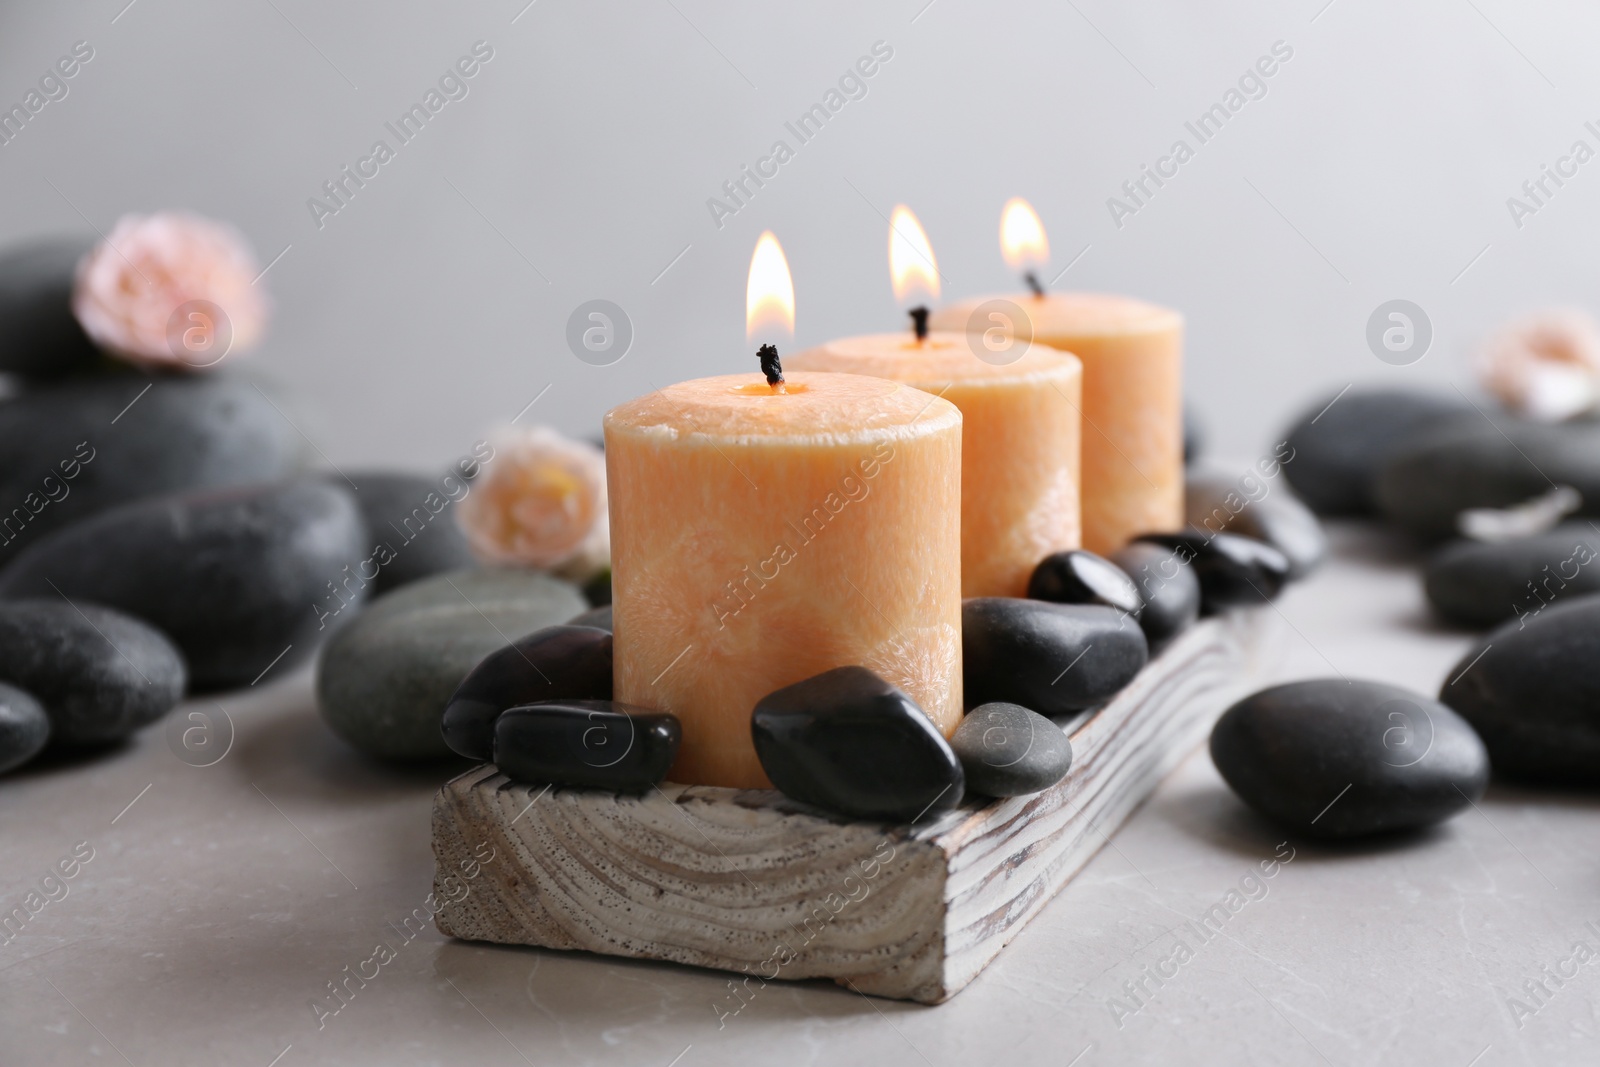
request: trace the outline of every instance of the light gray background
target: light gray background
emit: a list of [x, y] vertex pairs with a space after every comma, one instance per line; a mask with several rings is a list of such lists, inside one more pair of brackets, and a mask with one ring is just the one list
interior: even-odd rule
[[[1354, 381], [1470, 383], [1467, 355], [1484, 331], [1512, 314], [1551, 303], [1590, 303], [1600, 160], [1591, 163], [1518, 231], [1505, 200], [1582, 136], [1600, 80], [1591, 63], [1600, 13], [1582, 3], [1457, 0], [1390, 5], [1351, 0], [1280, 3], [973, 3], [967, 0], [759, 5], [682, 0], [317, 4], [304, 0], [97, 0], [7, 5], [0, 17], [0, 101], [11, 104], [77, 39], [89, 40], [97, 56], [0, 156], [0, 240], [111, 225], [122, 212], [182, 206], [238, 223], [265, 261], [289, 248], [265, 278], [279, 306], [269, 340], [249, 364], [290, 392], [304, 429], [336, 463], [437, 465], [551, 386], [525, 418], [592, 435], [606, 407], [669, 380], [754, 367], [743, 333], [743, 285], [755, 236], [770, 226], [787, 248], [799, 296], [798, 344], [900, 325], [886, 272], [886, 215], [901, 200], [921, 215], [953, 296], [1016, 287], [997, 250], [998, 210], [1009, 195], [1028, 196], [1051, 232], [1054, 274], [1087, 248], [1058, 285], [1125, 291], [1180, 307], [1189, 320], [1188, 384], [1223, 455], [1253, 455], [1299, 406]], [[305, 203], [480, 38], [496, 56], [426, 130], [319, 231]], [[1104, 203], [1280, 39], [1294, 58], [1137, 216], [1116, 229]], [[895, 56], [742, 212], [717, 230], [704, 202], [775, 139], [880, 38]], [[600, 296], [627, 308], [638, 333], [631, 354], [612, 367], [587, 367], [566, 350], [564, 323], [577, 304]], [[1364, 324], [1377, 304], [1400, 296], [1420, 303], [1435, 322], [1433, 351], [1414, 367], [1384, 366], [1365, 347]]]

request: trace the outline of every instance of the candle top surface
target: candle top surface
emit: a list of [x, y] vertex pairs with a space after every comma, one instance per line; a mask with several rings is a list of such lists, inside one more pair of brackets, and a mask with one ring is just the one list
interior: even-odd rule
[[946, 331], [931, 331], [925, 341], [919, 341], [909, 332], [864, 335], [836, 340], [793, 356], [790, 365], [798, 370], [831, 371], [891, 378], [937, 392], [945, 385], [955, 382], [980, 385], [986, 382], [1000, 384], [1029, 379], [1072, 378], [1082, 370], [1076, 356], [1041, 345], [1027, 345], [1002, 357], [1010, 362], [990, 362], [977, 356], [966, 334]]
[[1182, 327], [1184, 317], [1175, 310], [1118, 294], [1062, 291], [1036, 296], [1030, 293], [1015, 293], [969, 298], [945, 306], [933, 314], [935, 328], [963, 330], [968, 326], [966, 320], [974, 308], [987, 300], [1000, 299], [1012, 301], [1031, 317], [1034, 337], [1059, 335], [1106, 336], [1160, 332]]
[[760, 374], [734, 374], [679, 382], [615, 407], [604, 417], [607, 433], [658, 434], [670, 439], [699, 435], [723, 441], [784, 444], [805, 443], [841, 444], [888, 438], [906, 439], [946, 430], [962, 421], [958, 409], [949, 402], [900, 382], [854, 374], [797, 371], [786, 374], [785, 392], [775, 392]]

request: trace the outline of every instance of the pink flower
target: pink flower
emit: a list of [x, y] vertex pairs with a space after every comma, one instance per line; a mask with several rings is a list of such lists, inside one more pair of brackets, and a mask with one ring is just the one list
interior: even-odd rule
[[1600, 399], [1600, 327], [1590, 315], [1578, 310], [1558, 309], [1537, 313], [1509, 324], [1487, 342], [1480, 355], [1479, 370], [1484, 386], [1514, 412], [1544, 422], [1562, 421], [1592, 409]]
[[268, 308], [264, 292], [251, 284], [259, 270], [247, 241], [230, 226], [190, 214], [170, 212], [145, 216], [127, 215], [78, 264], [72, 301], [74, 314], [92, 340], [111, 353], [148, 368], [201, 367], [213, 365], [230, 351], [244, 351], [254, 346], [263, 334]]
[[488, 564], [519, 564], [558, 570], [575, 577], [587, 577], [609, 561], [609, 524], [604, 455], [595, 445], [565, 437], [550, 428], [536, 427], [510, 429], [494, 438], [494, 454], [457, 508], [457, 520], [475, 554]]

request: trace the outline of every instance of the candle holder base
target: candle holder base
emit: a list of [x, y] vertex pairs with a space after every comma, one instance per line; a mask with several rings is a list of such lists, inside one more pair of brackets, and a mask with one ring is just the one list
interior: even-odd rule
[[[1278, 628], [1274, 612], [1252, 608], [1200, 621], [1174, 641], [1113, 701], [1070, 728], [1075, 764], [1062, 782], [1038, 794], [972, 804], [914, 827], [839, 820], [770, 792], [665, 784], [643, 796], [521, 785], [485, 764], [445, 784], [436, 796], [432, 815], [439, 930], [466, 939], [669, 961], [736, 972], [752, 991], [768, 980], [827, 978], [867, 994], [934, 1004], [949, 998], [971, 981], [1084, 865], [1165, 776], [1205, 737], [1219, 713], [1258, 682]], [[497, 850], [475, 879], [449, 876], [483, 860], [485, 844]]]

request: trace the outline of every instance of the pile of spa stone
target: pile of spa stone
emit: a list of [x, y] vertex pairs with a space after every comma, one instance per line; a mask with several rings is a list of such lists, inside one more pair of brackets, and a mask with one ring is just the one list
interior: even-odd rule
[[[777, 690], [756, 702], [749, 722], [756, 754], [775, 787], [794, 800], [846, 817], [904, 823], [952, 810], [968, 795], [1007, 797], [1035, 793], [1060, 781], [1073, 762], [1067, 729], [1120, 692], [1160, 650], [1199, 617], [1271, 599], [1296, 572], [1296, 557], [1265, 541], [1237, 533], [1213, 534], [1198, 528], [1179, 534], [1142, 537], [1109, 560], [1082, 550], [1057, 553], [1039, 563], [1025, 598], [972, 598], [963, 603], [962, 631], [966, 716], [948, 742], [913, 698], [862, 666], [843, 666]], [[453, 752], [494, 764], [512, 780], [638, 793], [661, 783], [675, 760], [682, 730], [675, 716], [613, 702], [611, 609], [601, 608], [529, 635], [489, 655], [466, 677], [445, 708], [441, 733]], [[1317, 559], [1299, 558], [1302, 573]]]
[[[90, 341], [67, 307], [73, 265], [87, 243], [69, 242], [0, 254], [0, 773], [21, 766], [47, 749], [88, 749], [118, 743], [168, 713], [188, 691], [244, 687], [303, 661], [373, 594], [472, 561], [451, 517], [445, 478], [459, 485], [476, 470], [475, 461], [433, 477], [355, 472], [330, 476], [307, 473], [305, 447], [282, 402], [230, 368], [149, 372], [106, 358]], [[552, 621], [550, 615], [533, 615], [533, 626]], [[373, 560], [379, 543], [393, 550]]]
[[1284, 470], [1303, 499], [1324, 516], [1375, 516], [1426, 549], [1421, 582], [1430, 606], [1443, 624], [1479, 632], [1482, 636], [1440, 680], [1438, 700], [1465, 719], [1483, 740], [1495, 774], [1532, 784], [1600, 784], [1600, 577], [1600, 421], [1592, 412], [1564, 422], [1536, 422], [1511, 414], [1488, 400], [1470, 401], [1460, 394], [1353, 390], [1331, 406], [1317, 404], [1292, 428], [1287, 441], [1299, 454]]
[[1285, 437], [1283, 471], [1300, 497], [1321, 516], [1377, 519], [1426, 551], [1420, 580], [1429, 603], [1442, 623], [1486, 632], [1440, 680], [1437, 699], [1380, 683], [1339, 678], [1304, 681], [1259, 692], [1228, 709], [1211, 736], [1211, 756], [1229, 784], [1253, 809], [1309, 836], [1348, 837], [1423, 827], [1463, 810], [1483, 793], [1491, 773], [1533, 785], [1600, 785], [1600, 479], [1600, 422], [1591, 415], [1560, 423], [1533, 422], [1454, 393], [1351, 390], [1312, 404]]

